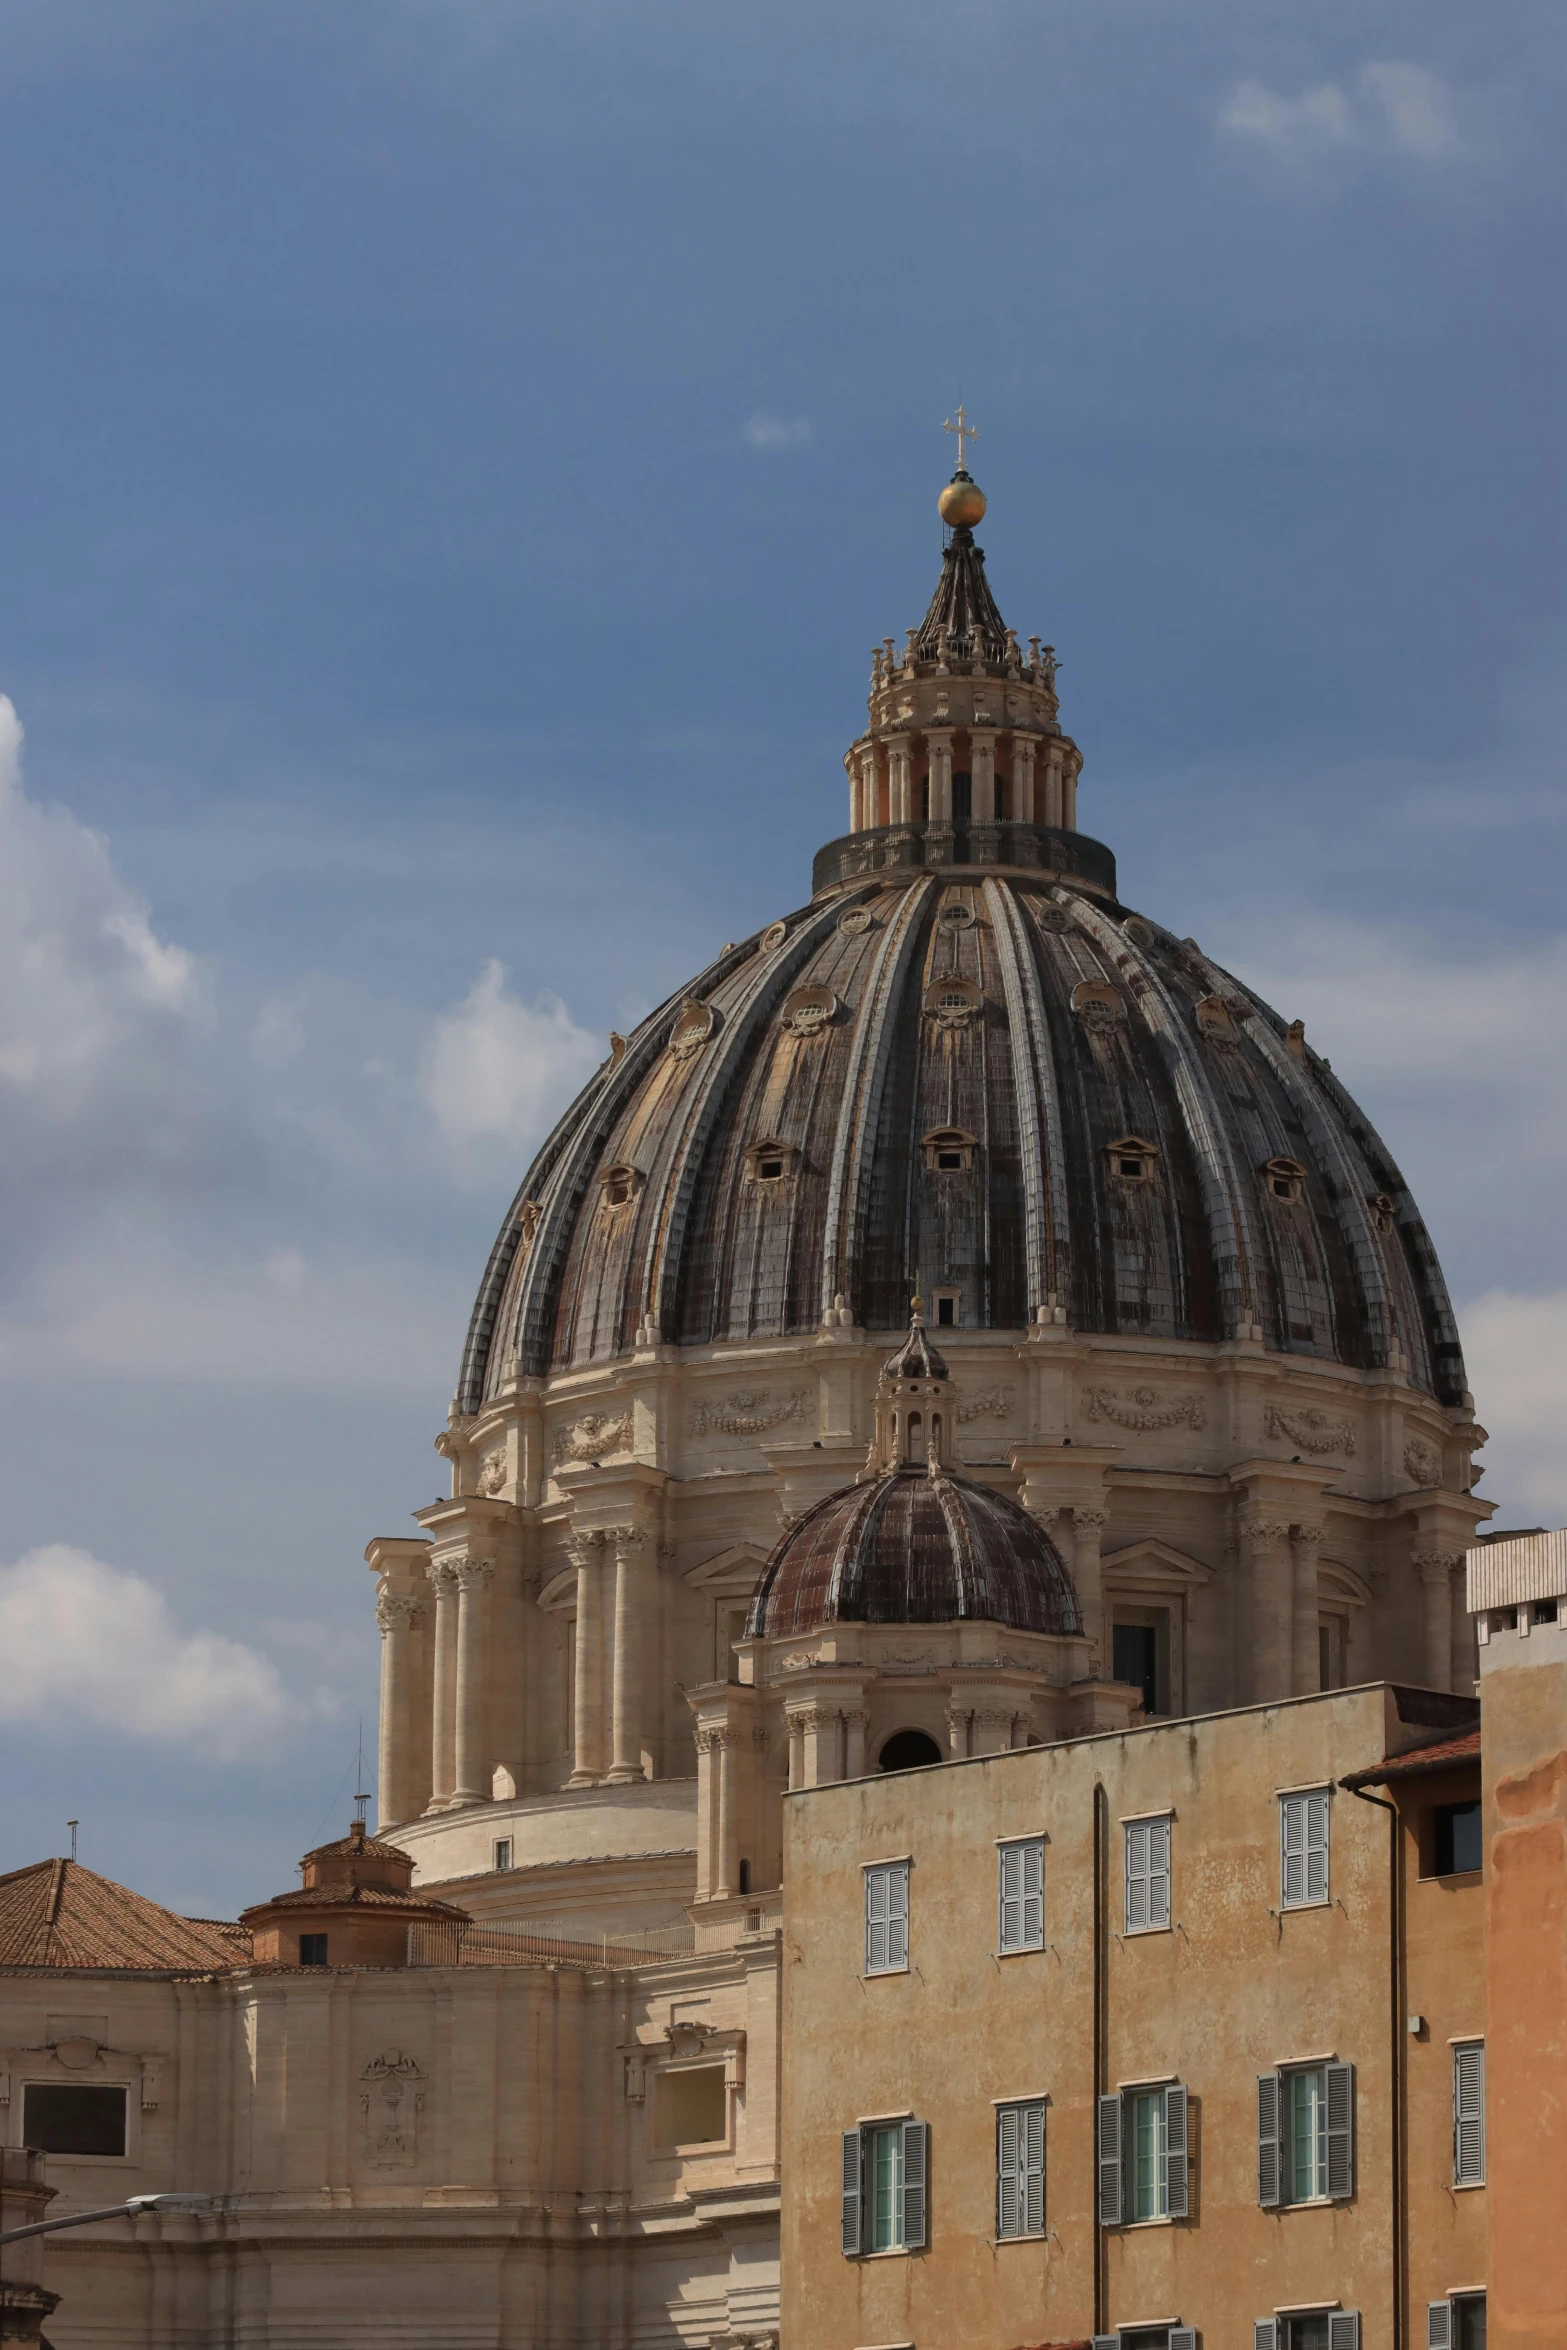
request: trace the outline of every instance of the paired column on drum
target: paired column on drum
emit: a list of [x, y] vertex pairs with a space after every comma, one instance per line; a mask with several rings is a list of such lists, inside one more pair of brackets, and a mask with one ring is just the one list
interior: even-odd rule
[[430, 1810], [442, 1809], [449, 1803], [455, 1789], [455, 1727], [457, 1672], [459, 1589], [455, 1563], [445, 1560], [431, 1560], [427, 1571], [435, 1602], [432, 1714]]
[[1253, 1699], [1261, 1703], [1314, 1692], [1321, 1686], [1319, 1593], [1317, 1559], [1324, 1536], [1321, 1527], [1256, 1511], [1240, 1521], [1241, 1569], [1250, 1607]]
[[430, 1706], [421, 1668], [429, 1662], [424, 1640], [430, 1604], [416, 1592], [396, 1589], [383, 1576], [375, 1607], [382, 1640], [379, 1733], [379, 1824], [382, 1829], [416, 1817], [428, 1800]]
[[1107, 1675], [1113, 1666], [1107, 1641], [1103, 1595], [1102, 1538], [1109, 1511], [1104, 1505], [1074, 1505], [1058, 1513], [1058, 1524], [1071, 1529], [1071, 1569], [1083, 1622], [1083, 1631], [1091, 1647], [1091, 1669]]
[[575, 1648], [573, 1686], [573, 1768], [567, 1783], [571, 1788], [596, 1783], [603, 1773], [603, 1582], [604, 1535], [598, 1531], [577, 1535], [569, 1550], [576, 1572]]
[[488, 1722], [485, 1699], [488, 1656], [488, 1595], [493, 1573], [493, 1561], [465, 1556], [455, 1563], [458, 1592], [454, 1724], [454, 1806], [483, 1802], [489, 1798]]
[[643, 1526], [633, 1523], [613, 1529], [614, 1569], [613, 1641], [611, 1659], [611, 1758], [607, 1778], [611, 1784], [642, 1780], [642, 1689], [641, 1660], [646, 1638], [645, 1610], [642, 1599], [643, 1557], [649, 1536]]
[[1423, 1603], [1422, 1677], [1426, 1686], [1443, 1691], [1474, 1677], [1474, 1668], [1466, 1659], [1458, 1672], [1459, 1649], [1454, 1618], [1454, 1581], [1463, 1565], [1463, 1553], [1446, 1547], [1433, 1546], [1416, 1549], [1412, 1562], [1418, 1574]]
[[642, 1779], [643, 1685], [642, 1660], [650, 1629], [645, 1595], [647, 1527], [633, 1521], [616, 1527], [583, 1531], [571, 1545], [577, 1580], [576, 1639], [573, 1702], [573, 1767], [568, 1786], [630, 1782]]
[[975, 728], [970, 734], [971, 812], [975, 823], [991, 823], [996, 817], [995, 774], [995, 751], [996, 737], [994, 731]]

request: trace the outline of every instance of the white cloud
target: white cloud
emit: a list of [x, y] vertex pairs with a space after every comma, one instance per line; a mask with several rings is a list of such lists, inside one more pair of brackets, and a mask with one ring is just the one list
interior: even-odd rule
[[26, 798], [21, 781], [22, 730], [12, 703], [0, 695], [0, 1097], [29, 1130], [74, 1131], [132, 1113], [143, 1126], [157, 1119], [169, 1088], [171, 1051], [203, 1012], [196, 970], [189, 953], [156, 937], [144, 906], [115, 873], [104, 838], [61, 809], [44, 809]]
[[761, 449], [774, 450], [807, 445], [813, 439], [809, 419], [803, 416], [789, 418], [767, 413], [756, 413], [750, 417], [743, 428], [744, 437], [751, 446]]
[[1498, 1524], [1520, 1522], [1567, 1523], [1567, 1288], [1535, 1296], [1495, 1289], [1471, 1301], [1460, 1318], [1471, 1385], [1491, 1437], [1485, 1456], [1488, 1471], [1481, 1490], [1502, 1505]]
[[0, 1722], [76, 1726], [169, 1744], [193, 1742], [227, 1760], [258, 1748], [294, 1711], [272, 1663], [253, 1649], [211, 1631], [184, 1632], [175, 1624], [160, 1593], [146, 1581], [62, 1543], [35, 1549], [0, 1572]]
[[1219, 128], [1297, 162], [1336, 152], [1358, 151], [1437, 160], [1454, 154], [1461, 148], [1450, 93], [1437, 75], [1418, 65], [1399, 61], [1375, 61], [1362, 66], [1347, 87], [1328, 81], [1288, 98], [1251, 79], [1239, 83], [1219, 109]]
[[459, 1152], [492, 1140], [523, 1151], [538, 1141], [545, 1117], [573, 1091], [604, 1056], [603, 1047], [573, 1022], [564, 1004], [551, 996], [532, 1007], [506, 992], [504, 967], [494, 959], [486, 961], [470, 993], [455, 1011], [438, 1021], [421, 1073], [421, 1090], [446, 1142]]

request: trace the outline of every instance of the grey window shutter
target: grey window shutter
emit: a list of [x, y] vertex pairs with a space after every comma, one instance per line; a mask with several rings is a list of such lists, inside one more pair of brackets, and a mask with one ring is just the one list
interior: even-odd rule
[[1452, 2350], [1452, 2305], [1447, 2299], [1428, 2303], [1426, 2350]]
[[1023, 1941], [1025, 1948], [1042, 1945], [1044, 1937], [1043, 1902], [1044, 1844], [1041, 1838], [1022, 1847], [1023, 1864], [1022, 1908], [1023, 1912]]
[[1120, 2335], [1096, 2335], [1092, 2337], [1092, 2350], [1121, 2350]]
[[1149, 1831], [1147, 1823], [1132, 1823], [1125, 1829], [1125, 1907], [1124, 1930], [1130, 1932], [1143, 1930], [1148, 1925], [1148, 1887]]
[[902, 2125], [903, 2157], [903, 2249], [913, 2250], [925, 2247], [927, 2231], [927, 2124], [910, 2120]]
[[1192, 2327], [1172, 2327], [1167, 2334], [1167, 2350], [1198, 2350], [1198, 2338], [1197, 2329]]
[[1323, 1903], [1329, 1898], [1329, 1798], [1326, 1792], [1311, 1794], [1306, 1800], [1306, 1875], [1305, 1900], [1310, 1903]]
[[1361, 2321], [1359, 2311], [1338, 2311], [1329, 2314], [1328, 2332], [1329, 2350], [1361, 2350]]
[[1045, 2104], [1039, 2101], [1024, 2108], [1021, 2149], [1022, 2159], [1022, 2218], [1025, 2231], [1031, 2234], [1043, 2233], [1045, 2221]]
[[1454, 2185], [1481, 2184], [1485, 2178], [1484, 2096], [1484, 2044], [1475, 2042], [1454, 2049]]
[[1348, 2198], [1354, 2191], [1354, 2066], [1347, 2064], [1329, 2064], [1324, 2068], [1327, 2135], [1327, 2192], [1330, 2199]]
[[1278, 2330], [1277, 2321], [1271, 2317], [1254, 2321], [1254, 2350], [1278, 2350]]
[[856, 2257], [862, 2250], [862, 2140], [860, 2130], [855, 2130], [842, 2133], [841, 2250], [846, 2257]]
[[888, 1965], [888, 1871], [878, 1868], [867, 1871], [865, 1881], [865, 1963], [867, 1972], [883, 1971]]
[[1123, 2101], [1119, 2094], [1099, 2097], [1097, 2105], [1097, 2133], [1098, 2217], [1101, 2226], [1118, 2226], [1122, 2220], [1123, 2178]]
[[907, 1864], [898, 1864], [887, 1871], [888, 1952], [887, 1963], [890, 1969], [906, 1967], [908, 1962], [908, 1946], [909, 1892]]
[[1154, 1927], [1168, 1927], [1171, 1919], [1170, 1885], [1171, 1875], [1171, 1827], [1168, 1819], [1151, 1823], [1149, 1833], [1149, 1903], [1148, 1924]]
[[1257, 2083], [1257, 2160], [1259, 2205], [1265, 2208], [1277, 2207], [1282, 2199], [1280, 2124], [1282, 2100], [1280, 2076], [1275, 2072], [1259, 2076]]
[[1164, 2090], [1165, 2124], [1166, 2214], [1172, 2218], [1188, 2217], [1188, 2102], [1186, 2088], [1181, 2085], [1173, 2085]]
[[1003, 2106], [997, 2116], [997, 2236], [1003, 2238], [1015, 2236], [1022, 2232], [1020, 2213], [1023, 2188], [1021, 2150], [1022, 2109]]
[[1301, 1905], [1306, 1901], [1307, 1840], [1306, 1799], [1300, 1796], [1285, 1796], [1280, 1799], [1281, 1831], [1281, 1905], [1287, 1907]]
[[1000, 1896], [999, 1947], [1004, 1951], [1022, 1948], [1025, 1942], [1023, 1884], [1024, 1846], [1003, 1846], [1000, 1855]]

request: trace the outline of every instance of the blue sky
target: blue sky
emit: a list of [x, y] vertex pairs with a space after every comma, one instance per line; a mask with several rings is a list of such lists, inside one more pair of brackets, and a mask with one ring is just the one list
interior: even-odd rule
[[1557, 7], [1060, 0], [571, 8], [482, 0], [12, 0], [0, 45], [0, 687], [16, 709], [0, 743], [0, 1360], [3, 1491], [0, 1868], [53, 1852], [78, 1814], [84, 1859], [178, 1905], [221, 1911], [275, 1889], [343, 1809], [360, 1713], [373, 1733], [376, 1652], [362, 1544], [438, 1491], [437, 1432], [491, 1232], [548, 1114], [623, 1027], [722, 944], [806, 896], [811, 850], [843, 825], [842, 749], [859, 727], [871, 643], [919, 618], [940, 561], [934, 504], [957, 387], [978, 419], [990, 574], [1008, 619], [1061, 649], [1064, 717], [1086, 752], [1082, 821], [1118, 850], [1125, 896], [1243, 971], [1328, 1050], [1406, 1163], [1459, 1300], [1504, 1519], [1567, 1515], [1567, 1243], [1560, 1226], [1567, 976], [1562, 919], [1564, 26]]

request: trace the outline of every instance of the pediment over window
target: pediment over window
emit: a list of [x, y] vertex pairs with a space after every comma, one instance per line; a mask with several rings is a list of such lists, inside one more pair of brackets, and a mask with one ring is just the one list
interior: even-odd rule
[[751, 1598], [768, 1554], [763, 1548], [743, 1540], [725, 1548], [697, 1566], [686, 1571], [683, 1577], [689, 1587], [714, 1597]]
[[1152, 1591], [1183, 1592], [1195, 1590], [1214, 1581], [1214, 1571], [1160, 1538], [1146, 1538], [1103, 1556], [1102, 1569], [1105, 1588], [1118, 1591]]

